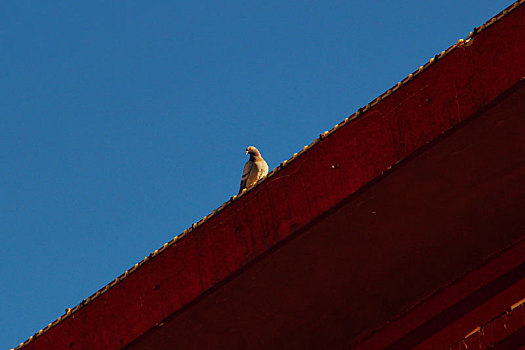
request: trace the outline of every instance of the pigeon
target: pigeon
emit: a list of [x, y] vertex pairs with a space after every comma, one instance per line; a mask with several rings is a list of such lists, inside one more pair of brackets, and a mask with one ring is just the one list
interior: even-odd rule
[[241, 193], [245, 188], [249, 188], [254, 185], [257, 181], [267, 175], [269, 168], [266, 162], [262, 157], [261, 154], [257, 148], [253, 146], [249, 146], [246, 150], [246, 154], [250, 154], [250, 158], [245, 164], [241, 181], [239, 193]]

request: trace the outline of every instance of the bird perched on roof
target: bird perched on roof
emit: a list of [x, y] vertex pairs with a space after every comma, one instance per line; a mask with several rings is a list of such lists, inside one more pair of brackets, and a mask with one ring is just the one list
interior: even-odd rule
[[248, 146], [245, 153], [250, 155], [249, 159], [245, 164], [241, 181], [239, 193], [241, 193], [244, 188], [249, 188], [254, 185], [257, 181], [267, 175], [269, 168], [266, 162], [262, 157], [261, 154], [257, 148], [253, 146]]

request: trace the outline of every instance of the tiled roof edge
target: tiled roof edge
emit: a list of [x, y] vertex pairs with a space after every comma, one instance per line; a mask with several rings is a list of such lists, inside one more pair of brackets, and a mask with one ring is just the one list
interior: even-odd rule
[[53, 327], [60, 323], [119, 283], [145, 263], [156, 256], [169, 247], [173, 245], [221, 211], [269, 178], [273, 176], [286, 166], [299, 157], [322, 140], [343, 126], [358, 118], [364, 113], [395, 92], [405, 85], [436, 62], [449, 54], [455, 49], [464, 45], [476, 36], [524, 4], [525, 0], [518, 0], [480, 26], [473, 29], [465, 39], [459, 39], [457, 43], [433, 57], [425, 64], [421, 66], [402, 80], [369, 103], [362, 107], [329, 130], [322, 133], [310, 144], [305, 146], [301, 150], [272, 170], [266, 177], [262, 179], [254, 186], [248, 190], [244, 189], [241, 193], [232, 197], [227, 201], [197, 222], [193, 224], [188, 228], [158, 249], [148, 255], [141, 261], [137, 263], [112, 281], [84, 300], [73, 308], [67, 308], [64, 314], [43, 328], [11, 350], [20, 350]]

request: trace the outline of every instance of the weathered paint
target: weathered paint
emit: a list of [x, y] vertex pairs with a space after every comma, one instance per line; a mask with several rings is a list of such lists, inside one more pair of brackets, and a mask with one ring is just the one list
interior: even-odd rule
[[525, 293], [525, 219], [523, 215], [525, 207], [525, 83], [490, 108], [411, 156], [390, 171], [311, 222], [307, 226], [207, 293], [182, 311], [164, 320], [162, 327], [155, 327], [125, 350], [167, 350], [176, 346], [182, 349], [276, 349], [337, 349], [358, 343], [374, 330], [385, 328], [363, 343], [362, 349], [406, 349], [418, 346], [428, 349], [444, 348], [507, 308]]
[[467, 41], [460, 43], [446, 55], [428, 66], [394, 92], [367, 109], [357, 118], [337, 128], [259, 185], [238, 198], [170, 246], [161, 249], [157, 255], [145, 261], [110, 288], [106, 289], [53, 325], [39, 336], [24, 344], [26, 349], [119, 349], [143, 334], [165, 318], [182, 309], [215, 285], [238, 271], [244, 266], [348, 197], [400, 161], [453, 127], [487, 106], [525, 76], [525, 6], [522, 5]]

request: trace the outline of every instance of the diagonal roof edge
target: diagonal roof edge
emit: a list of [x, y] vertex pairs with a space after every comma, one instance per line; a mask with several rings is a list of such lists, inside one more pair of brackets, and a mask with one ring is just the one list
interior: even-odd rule
[[475, 328], [461, 339], [447, 348], [447, 350], [456, 349], [460, 349], [477, 346], [481, 348], [482, 343], [487, 348], [505, 348], [509, 349], [520, 345], [523, 338], [525, 321], [522, 319], [525, 314], [525, 299], [521, 299], [514, 303], [506, 310], [496, 316], [488, 322]]
[[[246, 196], [248, 192], [255, 192], [254, 196], [258, 194], [262, 186], [269, 187], [272, 179], [277, 177], [283, 170], [305, 155], [311, 153], [312, 148], [318, 144], [324, 139], [338, 130], [354, 121], [358, 120], [362, 117], [370, 114], [371, 109], [375, 107], [382, 101], [388, 102], [387, 98], [391, 96], [423, 73], [428, 71], [433, 65], [458, 49], [469, 46], [476, 37], [524, 4], [525, 0], [519, 0], [481, 26], [475, 29], [465, 39], [461, 39], [454, 45], [432, 58], [424, 65], [368, 104], [360, 109], [330, 130], [323, 133], [309, 145], [305, 146], [300, 152], [296, 153], [289, 159], [284, 161], [255, 186], [248, 191], [243, 191], [240, 195], [236, 195], [199, 221], [164, 245], [147, 256], [141, 261], [92, 295], [84, 300], [78, 305], [72, 309], [67, 309], [66, 313], [19, 345], [16, 349], [20, 349], [29, 345], [58, 325], [70, 318], [75, 318], [75, 314], [130, 277], [147, 262], [156, 257], [167, 249], [184, 241], [186, 237], [192, 237], [191, 233], [227, 208], [231, 207], [235, 203], [239, 203], [240, 198]], [[209, 286], [202, 288], [201, 293], [219, 281], [201, 281], [201, 284]], [[369, 174], [369, 176], [375, 177], [388, 169], [388, 166], [379, 173]], [[254, 260], [255, 256], [250, 256], [246, 261]], [[455, 120], [447, 129], [459, 121]], [[271, 247], [275, 242], [271, 242], [267, 248]], [[184, 299], [184, 304], [190, 301]], [[283, 238], [278, 236], [277, 241]]]
[[[383, 349], [395, 344], [407, 348], [412, 348], [410, 342], [414, 340], [424, 327], [439, 319], [446, 311], [458, 306], [463, 301], [481, 290], [485, 291], [484, 295], [490, 295], [488, 285], [496, 285], [497, 281], [503, 279], [509, 272], [518, 270], [525, 261], [525, 236], [512, 245], [487, 257], [479, 267], [470, 271], [445, 285], [435, 292], [412, 306], [408, 310], [365, 334], [354, 341], [351, 348], [357, 350]], [[433, 343], [434, 347], [427, 343], [429, 339], [441, 338], [439, 332], [447, 332], [447, 328], [453, 327], [454, 320], [450, 324], [423, 340], [427, 348], [440, 348]], [[463, 323], [469, 317], [475, 319], [476, 325], [479, 325], [480, 319], [483, 314], [479, 312], [482, 307], [478, 304], [477, 313], [465, 314], [461, 317]], [[501, 297], [505, 305], [510, 305], [508, 297], [508, 288], [504, 293], [494, 292], [493, 297], [497, 294]], [[495, 298], [491, 298], [493, 308]], [[494, 318], [494, 314], [491, 314], [489, 319]]]

